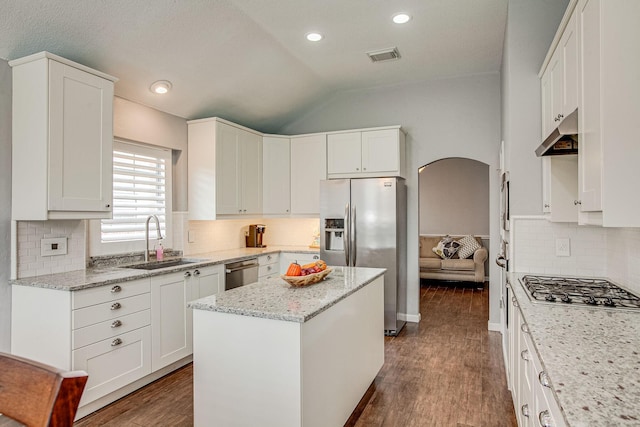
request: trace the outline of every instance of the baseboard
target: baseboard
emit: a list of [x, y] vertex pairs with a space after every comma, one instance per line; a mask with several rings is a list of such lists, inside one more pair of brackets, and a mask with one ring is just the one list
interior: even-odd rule
[[491, 331], [501, 332], [502, 334], [502, 330], [501, 323], [497, 322], [499, 323], [488, 322], [488, 330]]
[[415, 314], [398, 313], [397, 316], [398, 320], [402, 320], [407, 322], [418, 323], [419, 323], [421, 319], [421, 313]]

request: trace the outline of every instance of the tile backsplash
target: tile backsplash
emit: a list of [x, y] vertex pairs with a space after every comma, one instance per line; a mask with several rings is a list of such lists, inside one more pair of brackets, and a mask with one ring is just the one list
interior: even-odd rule
[[[640, 229], [632, 228], [608, 228], [578, 225], [574, 223], [553, 223], [541, 216], [537, 217], [514, 217], [512, 223], [511, 245], [512, 249], [511, 260], [512, 271], [527, 273], [605, 277], [640, 293], [640, 233]], [[570, 256], [556, 256], [556, 242], [557, 238], [570, 238]]]
[[280, 219], [249, 218], [245, 219], [227, 219], [212, 221], [186, 221], [185, 225], [187, 229], [183, 232], [183, 251], [185, 255], [191, 255], [215, 251], [241, 248], [245, 247], [245, 233], [248, 229], [249, 224], [264, 224], [266, 228], [263, 243], [269, 246], [306, 246], [312, 243], [313, 237], [319, 226], [319, 220], [315, 218], [284, 218]]
[[[17, 277], [22, 278], [84, 269], [86, 264], [86, 225], [84, 220], [51, 220], [49, 221], [19, 221], [17, 225]], [[41, 256], [41, 238], [67, 237], [67, 255]]]

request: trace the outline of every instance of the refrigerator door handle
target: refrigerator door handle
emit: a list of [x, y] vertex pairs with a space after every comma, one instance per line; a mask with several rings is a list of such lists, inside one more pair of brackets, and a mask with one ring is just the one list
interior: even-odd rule
[[351, 250], [353, 253], [352, 260], [353, 260], [352, 264], [355, 268], [356, 264], [357, 250], [357, 237], [356, 214], [356, 206], [354, 205], [352, 209], [351, 221], [352, 223], [352, 239]]
[[345, 207], [344, 225], [343, 234], [343, 244], [345, 256], [345, 265], [350, 267], [350, 250], [349, 252], [350, 242], [349, 238], [350, 234], [350, 207], [348, 202]]

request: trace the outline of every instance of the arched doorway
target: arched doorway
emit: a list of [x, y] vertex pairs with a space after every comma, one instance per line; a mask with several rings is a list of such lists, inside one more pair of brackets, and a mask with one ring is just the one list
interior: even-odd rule
[[[418, 217], [420, 240], [419, 260], [420, 276], [426, 279], [460, 281], [481, 283], [489, 278], [489, 255], [473, 270], [457, 270], [455, 266], [457, 262], [447, 263], [446, 268], [441, 270], [438, 256], [431, 252], [443, 236], [450, 236], [456, 241], [468, 235], [473, 236], [488, 251], [490, 241], [490, 169], [488, 164], [472, 159], [455, 157], [438, 160], [423, 166], [419, 170], [419, 213]], [[428, 260], [424, 257], [435, 257]], [[457, 254], [452, 258], [458, 258]]]

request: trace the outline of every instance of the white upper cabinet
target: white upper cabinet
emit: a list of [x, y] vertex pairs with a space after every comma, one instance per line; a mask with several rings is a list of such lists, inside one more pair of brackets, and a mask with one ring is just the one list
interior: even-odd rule
[[542, 138], [546, 138], [560, 122], [578, 108], [578, 71], [577, 20], [575, 14], [572, 14], [567, 24], [548, 64], [541, 77], [542, 109]]
[[640, 14], [640, 1], [624, 1], [580, 0], [576, 9], [578, 21], [579, 73], [579, 193], [582, 213], [581, 222], [616, 227], [640, 227], [640, 199], [629, 192], [629, 186], [640, 182], [640, 145], [637, 141], [640, 130], [640, 103], [637, 96], [640, 92], [640, 58], [637, 53], [640, 28], [637, 24], [637, 19]]
[[399, 127], [338, 133], [329, 133], [327, 139], [328, 177], [331, 178], [405, 176], [405, 135]]
[[319, 205], [319, 193], [320, 181], [327, 178], [327, 149], [326, 134], [315, 134], [306, 136], [292, 137], [291, 140], [291, 213], [295, 215], [319, 215], [320, 210]]
[[558, 156], [550, 156], [542, 158], [543, 164], [543, 212], [548, 214], [548, 219], [553, 222], [577, 222], [579, 209], [577, 204], [578, 194], [578, 164], [577, 155], [562, 155]]
[[262, 213], [262, 136], [258, 133], [216, 118], [188, 121], [188, 164], [189, 184], [188, 188], [189, 216], [191, 220], [215, 220], [217, 215], [253, 215]]
[[9, 62], [13, 72], [12, 218], [16, 220], [81, 219], [111, 218], [112, 207], [113, 94], [115, 78], [49, 53], [43, 52]]
[[290, 198], [290, 174], [291, 170], [290, 153], [290, 141], [289, 137], [272, 136], [263, 136], [263, 213], [269, 215], [289, 215], [291, 203]]

